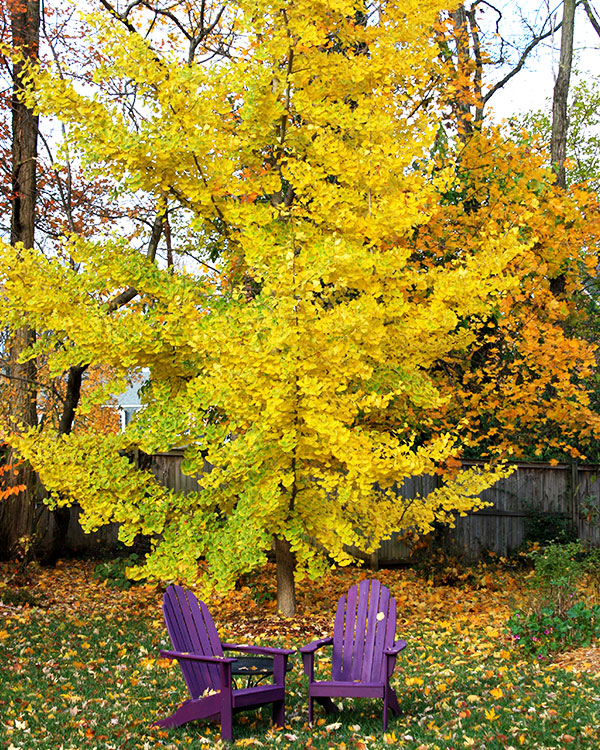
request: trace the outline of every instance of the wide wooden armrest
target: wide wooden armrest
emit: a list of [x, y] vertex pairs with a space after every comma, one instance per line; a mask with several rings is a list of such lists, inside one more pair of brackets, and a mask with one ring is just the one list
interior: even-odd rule
[[407, 643], [403, 640], [398, 640], [391, 648], [385, 649], [384, 653], [387, 655], [396, 655], [406, 647]]
[[296, 649], [291, 649], [262, 646], [254, 646], [242, 644], [221, 643], [223, 650], [231, 650], [249, 653], [256, 653], [270, 656], [281, 655], [290, 655], [295, 653]]
[[235, 663], [236, 659], [227, 657], [215, 656], [206, 656], [197, 654], [174, 651], [168, 651], [160, 650], [160, 656], [164, 658], [182, 660], [187, 660], [205, 662], [218, 664], [229, 663]]
[[319, 639], [312, 642], [307, 645], [300, 648], [299, 651], [301, 654], [305, 654], [314, 653], [318, 649], [326, 645], [329, 645], [333, 643], [333, 637], [328, 637]]

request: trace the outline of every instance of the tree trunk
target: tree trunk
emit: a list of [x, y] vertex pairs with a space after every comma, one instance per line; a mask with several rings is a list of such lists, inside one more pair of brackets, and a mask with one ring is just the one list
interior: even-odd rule
[[70, 366], [67, 377], [67, 385], [65, 399], [58, 429], [58, 434], [70, 434], [74, 421], [76, 409], [79, 403], [81, 392], [83, 376], [89, 365]]
[[294, 574], [295, 568], [295, 556], [291, 549], [289, 541], [278, 537], [274, 537], [276, 563], [277, 585], [277, 608], [279, 613], [286, 617], [293, 617], [296, 613], [296, 600]]
[[9, 450], [6, 460], [8, 464], [16, 467], [6, 483], [8, 487], [21, 486], [25, 488], [17, 494], [6, 497], [0, 501], [0, 559], [17, 559], [22, 562], [30, 559], [33, 549], [37, 516], [36, 499], [37, 477], [29, 464], [18, 464], [18, 458]]
[[[15, 63], [13, 68], [12, 117], [12, 184], [11, 207], [11, 244], [22, 243], [25, 248], [33, 248], [35, 223], [37, 140], [38, 128], [37, 116], [21, 102], [23, 63]], [[28, 466], [22, 465], [11, 476], [10, 485], [25, 485], [25, 490], [0, 503], [0, 554], [7, 555], [21, 554], [25, 545], [30, 550], [35, 530], [35, 503], [38, 486], [37, 476]], [[26, 326], [13, 332], [9, 347], [9, 385], [8, 406], [9, 416], [26, 427], [37, 426], [37, 405], [36, 366], [34, 361], [19, 363], [20, 354], [35, 342], [35, 332]], [[40, 0], [21, 0], [9, 4], [13, 47], [20, 47], [27, 58], [37, 58], [39, 48]], [[8, 456], [8, 463], [15, 463], [13, 454]]]
[[557, 176], [557, 183], [561, 188], [566, 188], [566, 176], [564, 163], [566, 156], [566, 149], [568, 126], [568, 113], [567, 109], [573, 51], [574, 23], [576, 0], [564, 0], [559, 69], [554, 89], [551, 142], [551, 156], [553, 168]]
[[[469, 31], [467, 15], [464, 5], [460, 4], [450, 15], [454, 25], [454, 34], [456, 45], [456, 52], [457, 56], [456, 71], [463, 83], [471, 77], [471, 61]], [[469, 100], [470, 92], [458, 91], [454, 104], [458, 136], [462, 142], [466, 141], [473, 131], [471, 105]]]
[[[76, 410], [80, 400], [83, 377], [88, 365], [80, 365], [71, 367], [68, 372], [65, 400], [59, 423], [58, 434], [70, 434], [73, 426]], [[65, 550], [65, 544], [72, 511], [71, 507], [60, 507], [53, 510], [54, 531], [48, 548], [45, 553], [47, 563], [54, 564]]]
[[[21, 241], [26, 248], [33, 248], [35, 223], [37, 138], [38, 138], [38, 118], [20, 99], [24, 86], [22, 80], [24, 64], [18, 61], [13, 67], [12, 120], [12, 195], [11, 240], [13, 245]], [[13, 47], [21, 49], [27, 58], [37, 58], [39, 49], [39, 29], [40, 15], [39, 0], [22, 0], [10, 3], [11, 26]]]
[[[561, 189], [566, 189], [566, 174], [565, 165], [568, 125], [568, 99], [573, 52], [574, 28], [574, 20], [576, 5], [576, 0], [564, 0], [559, 69], [554, 88], [551, 139], [551, 157], [552, 167], [557, 177], [557, 184]], [[557, 298], [564, 294], [566, 286], [565, 273], [560, 273], [557, 277], [550, 279], [550, 289]]]

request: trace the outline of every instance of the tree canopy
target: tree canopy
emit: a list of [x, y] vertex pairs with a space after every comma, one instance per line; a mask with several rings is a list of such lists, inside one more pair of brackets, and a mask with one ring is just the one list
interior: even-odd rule
[[[91, 431], [59, 435], [44, 425], [9, 437], [36, 469], [55, 503], [80, 502], [88, 530], [115, 519], [126, 543], [142, 532], [155, 538], [144, 572], [160, 578], [196, 579], [199, 558], [206, 560], [207, 579], [225, 588], [264, 561], [274, 544], [278, 564], [280, 608], [294, 612], [293, 575], [315, 575], [331, 562], [349, 563], [349, 545], [371, 552], [393, 530], [423, 531], [481, 504], [479, 494], [506, 470], [488, 467], [456, 473], [451, 464], [461, 435], [481, 435], [481, 426], [469, 427], [474, 417], [497, 412], [494, 392], [469, 383], [493, 383], [497, 371], [480, 357], [482, 377], [471, 374], [495, 320], [528, 343], [527, 315], [511, 328], [513, 307], [523, 300], [523, 282], [540, 272], [546, 281], [525, 293], [537, 301], [553, 275], [551, 233], [582, 214], [576, 201], [552, 194], [550, 174], [536, 158], [520, 163], [522, 152], [503, 150], [499, 161], [481, 157], [498, 148], [497, 134], [481, 136], [467, 153], [460, 138], [441, 147], [439, 123], [452, 114], [457, 92], [439, 46], [439, 2], [390, 2], [372, 7], [345, 0], [330, 2], [241, 0], [227, 5], [186, 56], [174, 47], [164, 27], [146, 38], [114, 14], [90, 17], [97, 60], [89, 86], [81, 86], [62, 68], [31, 66], [28, 105], [62, 120], [87, 173], [108, 176], [119, 195], [143, 195], [157, 211], [145, 254], [126, 237], [71, 232], [53, 253], [2, 243], [0, 316], [7, 326], [31, 325], [39, 337], [23, 358], [45, 357], [51, 375], [98, 364], [123, 380], [129, 372], [149, 368], [141, 412], [122, 435], [104, 435]], [[200, 476], [201, 492], [185, 495], [161, 487], [153, 476], [137, 469], [125, 454], [135, 448], [150, 453], [185, 446], [185, 471]], [[426, 497], [402, 499], [397, 492], [406, 476], [439, 472], [440, 488]], [[81, 412], [103, 402], [115, 385], [103, 381], [80, 407]], [[162, 237], [170, 250], [165, 264], [156, 255]], [[581, 344], [582, 378], [591, 352]], [[576, 387], [566, 372], [560, 386]], [[542, 345], [534, 356], [554, 356]]]

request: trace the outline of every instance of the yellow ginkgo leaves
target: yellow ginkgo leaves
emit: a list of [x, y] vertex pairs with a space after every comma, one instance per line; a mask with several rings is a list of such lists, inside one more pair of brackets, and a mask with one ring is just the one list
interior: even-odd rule
[[[122, 191], [143, 191], [162, 217], [175, 215], [180, 223], [181, 263], [165, 268], [118, 240], [69, 240], [72, 263], [2, 248], [3, 320], [11, 326], [24, 319], [41, 332], [37, 353], [47, 355], [57, 371], [76, 363], [103, 362], [120, 371], [148, 371], [141, 410], [124, 435], [55, 438], [44, 430], [21, 437], [17, 442], [58, 502], [79, 501], [89, 529], [114, 519], [126, 543], [142, 532], [154, 538], [145, 571], [156, 578], [196, 579], [200, 559], [207, 579], [224, 589], [265, 561], [273, 546], [289, 555], [279, 569], [282, 576], [316, 575], [332, 562], [350, 563], [352, 547], [371, 553], [393, 531], [422, 532], [482, 504], [479, 494], [505, 472], [493, 466], [452, 474], [448, 472], [464, 422], [453, 413], [453, 395], [444, 376], [468, 354], [485, 322], [517, 285], [510, 268], [532, 249], [537, 237], [528, 231], [532, 210], [525, 206], [517, 215], [482, 214], [475, 232], [452, 234], [457, 218], [449, 207], [454, 169], [429, 159], [439, 118], [431, 83], [441, 63], [431, 32], [442, 2], [388, 2], [366, 21], [349, 2], [243, 0], [235, 4], [238, 35], [229, 55], [209, 64], [150, 54], [146, 41], [102, 20], [95, 43], [106, 48], [97, 81], [135, 81], [142, 117], [128, 121], [108, 87], [91, 97], [50, 70], [39, 71], [31, 97], [41, 112], [58, 116], [69, 125], [74, 147], [89, 168], [107, 171]], [[197, 477], [200, 491], [187, 495], [164, 487], [134, 464], [135, 450], [150, 454], [176, 446], [186, 446], [185, 471]], [[447, 473], [447, 478], [431, 495], [404, 496], [403, 481], [410, 476]], [[124, 289], [134, 289], [130, 303], [119, 308], [109, 302]]]

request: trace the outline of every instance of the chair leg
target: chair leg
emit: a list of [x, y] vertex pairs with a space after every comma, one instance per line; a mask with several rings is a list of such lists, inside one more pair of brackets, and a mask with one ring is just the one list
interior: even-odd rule
[[327, 714], [338, 714], [339, 711], [336, 705], [329, 697], [325, 696], [320, 696], [315, 699], [324, 709]]
[[396, 717], [399, 715], [400, 709], [396, 694], [393, 688], [389, 684], [385, 686], [384, 695], [383, 722], [383, 731], [386, 732], [388, 725], [388, 712], [390, 708]]
[[308, 720], [309, 726], [311, 726], [312, 728], [313, 714], [313, 700], [312, 696], [309, 695], [308, 702]]
[[280, 727], [284, 727], [285, 723], [285, 700], [281, 700], [277, 701], [273, 701], [272, 708], [272, 713], [273, 723], [278, 725]]
[[221, 713], [221, 738], [225, 741], [233, 741], [233, 731], [232, 708], [230, 703], [225, 702], [222, 706]]

